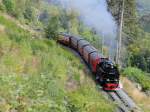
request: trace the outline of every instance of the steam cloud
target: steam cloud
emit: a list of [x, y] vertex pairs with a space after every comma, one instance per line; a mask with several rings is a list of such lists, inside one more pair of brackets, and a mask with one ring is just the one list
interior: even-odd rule
[[[58, 0], [64, 7], [65, 8], [70, 8], [70, 7], [78, 12], [79, 12], [81, 18], [84, 24], [90, 26], [88, 27], [94, 28], [97, 33], [104, 36], [104, 42], [105, 44], [110, 46], [111, 50], [112, 50], [114, 49], [111, 49], [116, 47], [116, 32], [117, 26], [115, 22], [113, 17], [112, 16], [108, 11], [107, 9], [107, 5], [106, 0]], [[112, 54], [111, 52], [110, 54]]]
[[95, 30], [99, 33], [103, 33], [105, 35], [114, 35], [116, 30], [116, 24], [112, 16], [107, 10], [107, 4], [105, 0], [57, 0], [60, 1], [65, 7], [66, 5], [66, 9], [68, 7], [72, 7], [74, 9], [79, 12], [82, 19], [85, 24], [94, 28], [95, 28]]

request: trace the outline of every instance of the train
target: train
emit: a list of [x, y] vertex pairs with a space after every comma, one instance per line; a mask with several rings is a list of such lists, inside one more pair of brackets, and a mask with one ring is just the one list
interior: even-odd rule
[[90, 69], [95, 76], [96, 81], [101, 85], [103, 89], [107, 91], [111, 91], [116, 90], [120, 88], [119, 85], [119, 79], [120, 74], [117, 66], [110, 59], [105, 57], [100, 53], [99, 53], [97, 49], [91, 45], [88, 41], [78, 36], [74, 36], [64, 33], [60, 33], [58, 37], [57, 42], [58, 42], [73, 49], [77, 51], [83, 59], [88, 65]]

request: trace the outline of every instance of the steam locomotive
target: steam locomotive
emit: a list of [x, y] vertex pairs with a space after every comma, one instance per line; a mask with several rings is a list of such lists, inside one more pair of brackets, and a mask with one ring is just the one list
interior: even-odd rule
[[115, 90], [119, 88], [119, 74], [120, 76], [117, 66], [114, 65], [112, 61], [107, 58], [105, 58], [102, 54], [98, 53], [97, 49], [93, 47], [90, 43], [82, 38], [74, 36], [71, 36], [67, 34], [62, 33], [58, 35], [60, 36], [59, 37], [57, 41], [60, 43], [70, 47], [76, 50], [81, 56], [88, 65], [93, 73], [95, 74], [96, 78], [96, 79], [102, 86], [104, 90]]

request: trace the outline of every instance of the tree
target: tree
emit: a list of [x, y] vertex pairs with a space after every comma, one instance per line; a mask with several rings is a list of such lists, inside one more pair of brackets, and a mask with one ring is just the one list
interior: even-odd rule
[[54, 16], [50, 18], [49, 21], [47, 28], [45, 29], [45, 33], [47, 38], [51, 38], [56, 39], [58, 34], [58, 30], [60, 26], [59, 17], [58, 16]]

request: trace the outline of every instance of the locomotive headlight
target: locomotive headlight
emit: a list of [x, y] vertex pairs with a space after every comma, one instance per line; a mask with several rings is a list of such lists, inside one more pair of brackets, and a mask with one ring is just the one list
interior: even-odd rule
[[111, 81], [108, 79], [106, 79], [106, 81]]

